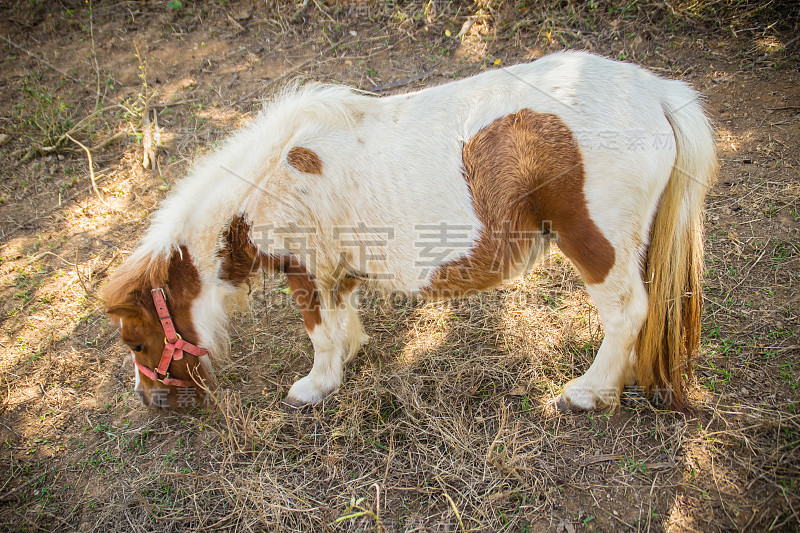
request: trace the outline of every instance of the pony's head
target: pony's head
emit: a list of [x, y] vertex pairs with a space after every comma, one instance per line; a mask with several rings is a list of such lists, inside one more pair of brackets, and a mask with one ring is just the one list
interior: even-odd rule
[[104, 290], [105, 311], [120, 327], [121, 339], [130, 350], [134, 361], [135, 390], [145, 405], [152, 405], [165, 408], [184, 407], [195, 404], [212, 384], [210, 368], [206, 350], [199, 346], [200, 341], [192, 314], [192, 304], [200, 293], [201, 283], [199, 274], [186, 247], [180, 246], [163, 255], [136, 252], [123, 263]]

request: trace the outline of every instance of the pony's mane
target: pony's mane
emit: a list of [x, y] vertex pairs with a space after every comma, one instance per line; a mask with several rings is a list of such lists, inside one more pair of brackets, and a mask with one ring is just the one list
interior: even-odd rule
[[148, 304], [148, 296], [153, 287], [163, 286], [168, 276], [169, 264], [169, 256], [155, 255], [146, 253], [144, 249], [139, 248], [125, 260], [102, 290], [102, 299], [108, 312], [119, 314], [118, 310], [131, 309], [137, 309], [152, 317], [156, 316]]

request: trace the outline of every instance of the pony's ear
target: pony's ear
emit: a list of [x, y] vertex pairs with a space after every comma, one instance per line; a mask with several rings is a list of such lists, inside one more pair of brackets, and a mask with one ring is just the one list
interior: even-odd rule
[[287, 159], [288, 164], [297, 170], [304, 173], [322, 175], [323, 168], [323, 164], [318, 154], [309, 148], [301, 147], [294, 147], [288, 152]]
[[141, 318], [143, 313], [141, 308], [129, 303], [125, 303], [108, 307], [104, 310], [108, 315], [124, 319]]

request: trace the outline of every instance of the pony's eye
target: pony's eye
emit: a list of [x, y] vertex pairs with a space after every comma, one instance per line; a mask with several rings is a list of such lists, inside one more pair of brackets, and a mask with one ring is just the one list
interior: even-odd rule
[[139, 344], [139, 345], [132, 346], [131, 348], [133, 351], [138, 353], [143, 351], [144, 349], [144, 345]]

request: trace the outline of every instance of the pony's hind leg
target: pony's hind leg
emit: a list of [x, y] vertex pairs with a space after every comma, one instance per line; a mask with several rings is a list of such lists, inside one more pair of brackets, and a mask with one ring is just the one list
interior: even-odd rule
[[349, 361], [368, 339], [358, 316], [358, 286], [354, 283], [344, 283], [335, 291], [320, 291], [320, 314], [321, 322], [312, 329], [306, 329], [314, 347], [314, 363], [310, 373], [293, 384], [285, 400], [287, 404], [293, 407], [300, 407], [311, 404], [316, 404], [338, 389], [342, 382], [344, 364]]
[[640, 273], [637, 253], [631, 252], [625, 257], [617, 256], [615, 264], [601, 283], [587, 284], [587, 289], [597, 308], [605, 331], [603, 342], [591, 366], [582, 376], [567, 383], [555, 404], [562, 409], [589, 410], [617, 404], [623, 385], [634, 383], [636, 366], [634, 344], [647, 314], [648, 297]]

